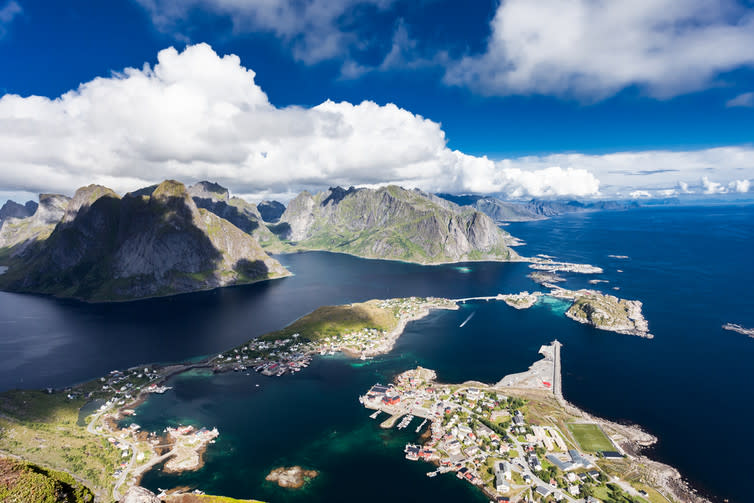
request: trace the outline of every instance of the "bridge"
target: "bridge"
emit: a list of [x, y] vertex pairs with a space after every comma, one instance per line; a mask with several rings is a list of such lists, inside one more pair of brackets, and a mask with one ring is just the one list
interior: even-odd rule
[[485, 296], [471, 297], [455, 299], [448, 299], [457, 303], [464, 303], [468, 301], [478, 301], [485, 300], [483, 301], [496, 300], [503, 300], [503, 294], [498, 294], [495, 296]]

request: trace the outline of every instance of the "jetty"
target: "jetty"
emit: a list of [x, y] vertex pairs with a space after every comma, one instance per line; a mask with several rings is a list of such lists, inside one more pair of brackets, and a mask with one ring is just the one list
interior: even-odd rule
[[418, 433], [427, 422], [428, 420], [425, 418], [421, 424], [416, 428], [415, 432]]

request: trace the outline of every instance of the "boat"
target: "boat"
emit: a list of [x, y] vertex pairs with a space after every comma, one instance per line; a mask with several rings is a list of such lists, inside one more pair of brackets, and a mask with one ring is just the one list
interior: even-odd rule
[[431, 478], [437, 476], [438, 472], [437, 471], [433, 471], [431, 472], [427, 472], [426, 475], [427, 476]]

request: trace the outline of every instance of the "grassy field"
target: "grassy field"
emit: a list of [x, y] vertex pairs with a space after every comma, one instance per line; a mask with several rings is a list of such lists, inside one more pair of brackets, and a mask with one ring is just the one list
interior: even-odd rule
[[166, 503], [264, 503], [257, 500], [245, 500], [219, 496], [206, 495], [186, 494], [179, 495], [169, 495], [165, 500]]
[[29, 463], [8, 458], [0, 458], [0, 501], [8, 503], [90, 503], [94, 501], [94, 496], [90, 490], [67, 474], [43, 468]]
[[263, 335], [261, 339], [270, 340], [287, 338], [296, 333], [300, 334], [302, 338], [312, 341], [318, 341], [326, 337], [335, 337], [343, 334], [368, 328], [390, 331], [397, 326], [397, 320], [393, 310], [381, 308], [377, 305], [377, 301], [368, 301], [370, 302], [338, 306], [327, 306], [321, 307], [299, 319], [284, 329]]
[[572, 423], [567, 426], [582, 449], [587, 452], [610, 451], [615, 449], [612, 443], [598, 426], [594, 424], [582, 424]]
[[8, 391], [0, 394], [0, 452], [9, 453], [50, 468], [74, 474], [85, 482], [88, 487], [96, 492], [105, 493], [112, 485], [112, 472], [121, 458], [115, 448], [104, 439], [87, 433], [85, 427], [77, 425], [79, 408], [83, 405], [84, 400], [68, 400], [63, 393], [48, 394], [38, 391]]

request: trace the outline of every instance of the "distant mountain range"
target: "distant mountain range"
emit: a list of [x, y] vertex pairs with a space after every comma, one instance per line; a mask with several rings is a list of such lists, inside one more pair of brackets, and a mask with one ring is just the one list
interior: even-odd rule
[[270, 253], [318, 250], [346, 253], [363, 257], [407, 261], [425, 264], [478, 260], [515, 260], [519, 258], [508, 245], [515, 240], [481, 212], [420, 191], [391, 186], [375, 190], [336, 187], [317, 194], [301, 193], [286, 207], [274, 201], [261, 204], [265, 216], [254, 204], [230, 195], [227, 189], [212, 182], [200, 182], [188, 188], [177, 181], [167, 181], [126, 194], [122, 197], [104, 186], [92, 185], [79, 189], [72, 199], [62, 195], [42, 194], [38, 205], [6, 203], [6, 216], [0, 224], [0, 264], [8, 269], [0, 275], [0, 288], [12, 291], [49, 294], [95, 301], [127, 300], [175, 294], [281, 277], [290, 274]]
[[558, 200], [534, 199], [524, 202], [516, 202], [506, 201], [490, 196], [439, 194], [437, 196], [463, 206], [469, 206], [487, 215], [496, 222], [509, 222], [539, 220], [569, 213], [589, 211], [610, 210], [621, 210], [639, 207], [637, 201], [580, 201], [572, 200], [568, 201]]

